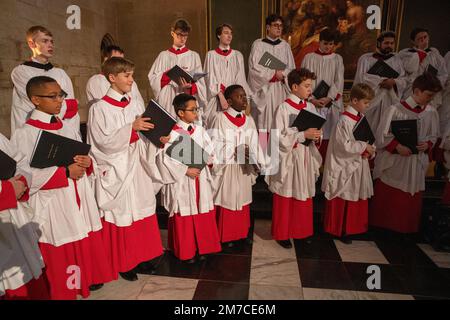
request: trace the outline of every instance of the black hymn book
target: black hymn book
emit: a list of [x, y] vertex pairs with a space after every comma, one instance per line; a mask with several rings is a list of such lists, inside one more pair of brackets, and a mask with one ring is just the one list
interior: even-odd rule
[[78, 155], [88, 155], [91, 146], [88, 144], [49, 132], [41, 130], [38, 136], [31, 159], [30, 166], [34, 168], [46, 168], [55, 166], [62, 167], [66, 167], [74, 163], [73, 158]]
[[0, 150], [0, 180], [8, 180], [13, 177], [14, 177], [16, 171], [17, 165], [16, 161], [12, 158], [7, 155], [7, 154]]
[[184, 70], [176, 64], [174, 67], [170, 69], [167, 73], [167, 75], [171, 80], [175, 82], [180, 86], [181, 86], [180, 78], [183, 78], [186, 82], [191, 83], [193, 83], [197, 81], [207, 75], [207, 73], [196, 73], [192, 75]]
[[155, 128], [148, 131], [140, 131], [140, 133], [146, 137], [152, 143], [159, 148], [164, 145], [160, 142], [160, 138], [163, 137], [168, 136], [176, 123], [176, 120], [161, 106], [154, 100], [152, 99], [149, 103], [142, 117], [152, 119], [148, 122], [154, 123]]
[[397, 141], [402, 145], [406, 146], [411, 150], [413, 154], [418, 154], [417, 146], [418, 144], [418, 139], [417, 120], [413, 119], [414, 120], [395, 120], [391, 121], [391, 131]]
[[313, 96], [317, 99], [321, 99], [322, 98], [327, 97], [330, 87], [323, 79], [316, 87], [313, 92]]
[[[324, 124], [326, 121], [326, 119], [319, 115], [311, 112], [304, 109], [302, 109], [296, 118], [291, 126], [292, 127], [297, 127], [298, 131], [301, 132], [311, 128], [321, 129]], [[313, 140], [307, 139], [302, 144], [306, 146], [310, 146], [309, 145], [312, 141]]]
[[355, 140], [370, 143], [368, 144], [373, 145], [375, 141], [375, 137], [369, 123], [366, 118], [366, 117], [363, 116], [358, 122], [355, 127], [353, 131], [353, 133]]
[[394, 78], [394, 79], [399, 77], [399, 73], [396, 71], [390, 66], [385, 62], [382, 60], [377, 60], [377, 61], [367, 72], [367, 73], [379, 76], [385, 78]]

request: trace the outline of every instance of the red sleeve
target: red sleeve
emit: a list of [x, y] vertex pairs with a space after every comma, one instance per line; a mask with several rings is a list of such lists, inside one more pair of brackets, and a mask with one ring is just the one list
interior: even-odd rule
[[220, 86], [220, 91], [223, 93], [225, 93], [226, 88], [222, 83]]
[[192, 86], [190, 90], [190, 94], [193, 96], [197, 94], [198, 93], [198, 89], [196, 83], [192, 83]]
[[91, 159], [91, 164], [89, 168], [87, 168], [86, 172], [87, 176], [88, 176], [92, 175], [94, 171], [93, 164], [92, 160]]
[[9, 209], [17, 208], [17, 202], [14, 189], [12, 183], [6, 180], [1, 181], [2, 189], [0, 193], [0, 211], [6, 210]]
[[164, 73], [163, 74], [161, 78], [161, 89], [163, 88], [171, 82], [171, 79], [168, 77], [166, 72]]
[[341, 94], [338, 93], [335, 98], [335, 101], [337, 101], [341, 98]]
[[21, 176], [19, 180], [23, 182], [25, 185], [27, 189], [26, 190], [26, 191], [19, 200], [20, 202], [24, 202], [29, 200], [29, 188], [28, 183], [25, 177]]
[[132, 130], [130, 138], [130, 144], [132, 144], [139, 140], [139, 136], [137, 132], [134, 130]]
[[269, 82], [274, 83], [274, 82], [278, 82], [279, 81], [277, 77], [276, 76], [276, 72], [272, 78], [271, 78]]
[[41, 190], [49, 190], [67, 187], [68, 185], [68, 179], [66, 176], [66, 168], [64, 167], [59, 167], [55, 173], [46, 184], [42, 187], [41, 186]]
[[393, 139], [385, 149], [389, 152], [393, 154], [396, 153], [397, 153], [396, 148], [399, 143], [396, 139]]
[[74, 117], [78, 112], [78, 101], [75, 99], [67, 99], [65, 100], [67, 107], [67, 109], [65, 114], [63, 117], [63, 119], [70, 119]]
[[370, 155], [368, 151], [367, 152], [367, 148], [362, 154], [361, 152], [361, 156], [369, 156]]

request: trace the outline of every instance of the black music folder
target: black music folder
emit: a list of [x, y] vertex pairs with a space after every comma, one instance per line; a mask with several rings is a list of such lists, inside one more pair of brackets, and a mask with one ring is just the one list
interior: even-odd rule
[[[326, 121], [326, 119], [319, 115], [311, 112], [304, 109], [302, 109], [296, 118], [291, 126], [292, 127], [297, 127], [298, 131], [301, 132], [306, 130], [310, 128], [316, 128], [320, 130]], [[312, 140], [308, 139], [306, 139], [306, 141], [302, 143], [306, 146], [310, 144]]]
[[373, 145], [375, 141], [375, 137], [369, 123], [366, 118], [367, 117], [362, 117], [361, 119], [356, 125], [353, 131], [353, 133], [355, 140], [370, 143], [368, 144]]
[[437, 77], [438, 71], [433, 65], [429, 64], [426, 70], [426, 73], [428, 73], [434, 76], [435, 77]]
[[272, 70], [285, 70], [287, 66], [286, 64], [268, 52], [265, 52], [258, 63], [259, 64], [263, 66]]
[[7, 155], [7, 154], [0, 150], [0, 180], [8, 180], [13, 177], [14, 177], [16, 171], [17, 165], [16, 161], [12, 158]]
[[184, 164], [190, 168], [196, 168], [201, 170], [205, 167], [210, 156], [207, 152], [188, 135], [184, 134], [180, 134], [180, 136], [166, 149], [166, 154], [172, 158]]
[[418, 139], [417, 120], [413, 119], [414, 120], [397, 120], [391, 121], [391, 131], [397, 141], [401, 144], [409, 148], [414, 154], [418, 154], [417, 146], [418, 144]]
[[181, 85], [180, 80], [180, 78], [183, 78], [186, 82], [191, 83], [193, 83], [206, 76], [208, 74], [206, 73], [196, 73], [192, 75], [184, 70], [176, 64], [174, 67], [170, 69], [167, 73], [167, 75], [171, 80], [175, 82], [179, 85]]
[[385, 78], [394, 78], [394, 79], [399, 77], [399, 73], [396, 71], [390, 66], [382, 60], [378, 60], [367, 72], [367, 73], [379, 76]]
[[90, 145], [79, 141], [45, 131], [40, 131], [31, 159], [30, 166], [34, 168], [46, 168], [54, 166], [62, 167], [62, 166], [66, 167], [74, 163], [73, 158], [78, 155], [88, 155], [91, 147]]
[[328, 93], [330, 89], [330, 87], [323, 79], [316, 87], [313, 92], [313, 96], [317, 99], [320, 99], [328, 96]]
[[139, 131], [143, 135], [158, 148], [162, 147], [164, 145], [160, 142], [160, 138], [163, 137], [168, 136], [176, 123], [176, 119], [175, 119], [161, 106], [154, 100], [152, 99], [149, 103], [142, 117], [147, 118], [151, 118], [150, 122], [155, 125], [154, 129], [150, 129], [149, 131]]

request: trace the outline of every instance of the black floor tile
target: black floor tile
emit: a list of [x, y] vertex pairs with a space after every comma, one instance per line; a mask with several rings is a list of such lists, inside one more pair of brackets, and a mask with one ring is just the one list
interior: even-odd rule
[[350, 277], [343, 263], [341, 262], [318, 260], [303, 259], [298, 261], [301, 281], [303, 287], [344, 290], [354, 290], [354, 286]]
[[196, 300], [248, 300], [249, 292], [249, 284], [243, 283], [223, 282], [204, 280], [200, 280], [197, 286], [195, 294], [193, 299]]
[[202, 268], [205, 263], [204, 261], [198, 261], [193, 264], [189, 264], [178, 259], [169, 251], [166, 251], [163, 259], [157, 269], [155, 275], [176, 277], [189, 278], [194, 279], [198, 279], [201, 272]]
[[404, 286], [409, 294], [416, 296], [423, 296], [441, 298], [450, 298], [450, 280], [443, 271], [438, 268], [428, 268], [409, 266], [392, 266], [392, 267], [396, 274], [402, 281]]
[[320, 239], [312, 238], [307, 240], [294, 240], [294, 242], [296, 253], [298, 259], [316, 259], [321, 260], [336, 261], [340, 262], [342, 261], [338, 251], [332, 239], [324, 240], [326, 239]]
[[395, 240], [393, 239], [388, 241], [386, 240], [381, 241], [377, 240], [375, 241], [378, 247], [390, 264], [395, 265], [409, 266], [422, 267], [436, 267], [432, 260], [413, 242], [407, 242], [400, 240]]
[[367, 269], [371, 264], [358, 263], [344, 262], [345, 267], [351, 279], [354, 286], [357, 291], [361, 291], [376, 292], [385, 293], [406, 294], [407, 292], [403, 284], [402, 279], [399, 278], [393, 269], [392, 266], [379, 264], [380, 272], [380, 281], [381, 289], [372, 289], [372, 290], [368, 288], [367, 281], [372, 274], [372, 273], [367, 274]]
[[[247, 243], [244, 239], [236, 241], [235, 240], [233, 247], [230, 248], [225, 244], [222, 245], [222, 252], [216, 254], [220, 255], [236, 255], [247, 256], [251, 256], [252, 250], [252, 244]], [[253, 239], [253, 231], [250, 238]]]
[[450, 298], [438, 298], [434, 297], [418, 296], [413, 296], [415, 300], [450, 300]]
[[200, 279], [244, 283], [249, 283], [251, 263], [251, 256], [217, 254], [209, 256], [204, 265], [200, 274]]

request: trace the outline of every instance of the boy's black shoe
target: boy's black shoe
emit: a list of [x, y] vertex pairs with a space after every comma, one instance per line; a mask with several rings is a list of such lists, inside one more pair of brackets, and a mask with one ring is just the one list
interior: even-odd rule
[[196, 259], [194, 258], [191, 259], [182, 261], [188, 264], [194, 264], [196, 261]]
[[287, 240], [277, 240], [277, 243], [284, 248], [288, 249], [292, 248], [292, 244], [289, 239]]
[[347, 244], [347, 245], [352, 244], [352, 240], [347, 236], [343, 236], [340, 238], [339, 239], [342, 243]]
[[227, 248], [231, 248], [234, 247], [234, 242], [230, 241], [232, 242], [229, 242], [225, 244]]
[[96, 291], [100, 289], [105, 285], [103, 284], [94, 284], [90, 286], [89, 285], [89, 290], [92, 291]]
[[127, 272], [121, 272], [119, 273], [121, 277], [125, 280], [130, 281], [137, 281], [138, 279], [137, 273], [133, 269]]

